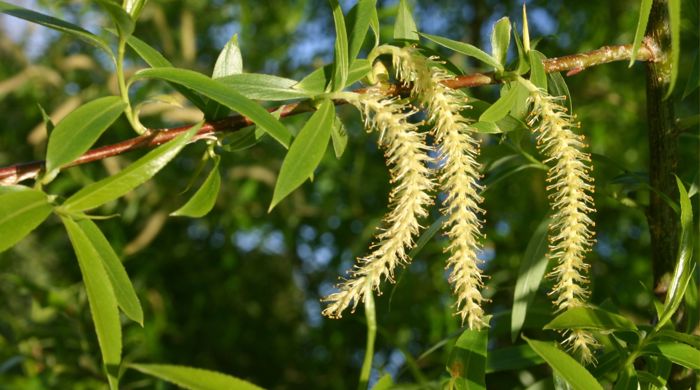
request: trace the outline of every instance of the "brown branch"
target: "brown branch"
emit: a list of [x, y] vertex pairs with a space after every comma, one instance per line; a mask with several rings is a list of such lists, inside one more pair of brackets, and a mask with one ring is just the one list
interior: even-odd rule
[[[190, 126], [183, 126], [169, 129], [154, 129], [143, 135], [114, 144], [92, 149], [74, 161], [61, 168], [66, 168], [100, 160], [138, 149], [155, 147], [168, 141], [187, 130]], [[577, 73], [589, 67], [616, 61], [629, 60], [631, 56], [631, 45], [618, 45], [616, 46], [607, 46], [589, 52], [548, 59], [544, 61], [545, 71], [549, 73], [567, 71], [571, 74]], [[36, 178], [44, 165], [44, 161], [34, 161], [11, 165], [0, 169], [0, 185], [13, 185], [25, 180]], [[240, 115], [235, 115], [222, 120], [204, 124], [194, 139], [200, 139], [217, 132], [232, 132], [254, 124], [251, 120]], [[444, 83], [451, 88], [465, 88], [496, 84], [502, 82], [492, 73], [476, 73], [460, 76]], [[313, 106], [305, 102], [295, 102], [268, 109], [272, 111], [280, 111], [280, 117], [284, 117], [314, 110]], [[645, 43], [639, 50], [636, 59], [640, 61], [651, 62], [657, 61], [658, 56], [656, 50], [648, 44], [645, 39]], [[401, 88], [395, 88], [397, 94]], [[339, 101], [335, 104], [342, 104], [345, 102]], [[363, 93], [362, 89], [354, 92]]]

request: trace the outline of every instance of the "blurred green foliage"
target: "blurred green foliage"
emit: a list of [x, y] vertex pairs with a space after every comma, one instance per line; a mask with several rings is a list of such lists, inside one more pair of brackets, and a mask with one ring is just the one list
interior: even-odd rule
[[[281, 146], [269, 138], [252, 148], [221, 155], [222, 188], [215, 209], [203, 219], [164, 218], [187, 201], [184, 191], [205, 151], [203, 144], [189, 148], [152, 181], [98, 211], [115, 217], [97, 222], [122, 258], [146, 310], [144, 328], [124, 320], [124, 360], [190, 365], [228, 373], [268, 388], [354, 388], [363, 356], [365, 333], [363, 310], [335, 321], [321, 317], [321, 298], [367, 247], [385, 209], [389, 186], [383, 158], [374, 138], [359, 127], [359, 115], [348, 106], [338, 109], [348, 126], [349, 144], [340, 161], [328, 150], [311, 183], [307, 182], [268, 214], [267, 210], [284, 154]], [[574, 108], [595, 158], [597, 244], [590, 256], [593, 302], [615, 304], [629, 317], [643, 324], [653, 317], [651, 267], [645, 209], [650, 194], [645, 186], [647, 155], [643, 65], [621, 62], [593, 68], [567, 79]], [[105, 386], [97, 344], [77, 263], [57, 217], [0, 257], [0, 388], [62, 388], [89, 389]], [[221, 47], [237, 32], [245, 71], [267, 73], [299, 80], [316, 67], [333, 60], [333, 21], [329, 5], [321, 0], [223, 1], [151, 0], [142, 13], [134, 34], [159, 49], [173, 64], [210, 74]], [[56, 121], [79, 104], [117, 91], [110, 61], [96, 49], [71, 38], [0, 15], [0, 118], [4, 118], [0, 139], [0, 166], [43, 158], [47, 144], [40, 106]], [[434, 379], [446, 374], [445, 365], [461, 324], [452, 314], [453, 299], [446, 280], [440, 236], [435, 238], [376, 300], [379, 329], [372, 382], [386, 371], [398, 382]], [[509, 313], [518, 267], [530, 237], [548, 211], [542, 170], [525, 170], [489, 188], [485, 194], [487, 283], [488, 311], [495, 315], [488, 348], [511, 345]], [[543, 37], [537, 49], [552, 57], [590, 50], [605, 45], [631, 42], [636, 24], [638, 0], [569, 2], [559, 0], [529, 2], [531, 37]], [[419, 1], [413, 9], [421, 31], [471, 43], [489, 52], [489, 32], [493, 23], [504, 15], [520, 24], [519, 2], [490, 0], [452, 1]], [[70, 169], [49, 186], [54, 193], [67, 193], [118, 169], [143, 154], [137, 152]], [[74, 2], [32, 1], [29, 5], [104, 34], [105, 16], [94, 7]], [[682, 94], [698, 49], [697, 2], [684, 1], [681, 68], [676, 95]], [[484, 136], [482, 156], [487, 178], [504, 162], [513, 166], [523, 163], [511, 148], [516, 134]], [[169, 127], [201, 119], [197, 110], [160, 104], [143, 109], [148, 127]], [[554, 314], [546, 292], [552, 285], [547, 279], [526, 319], [525, 334], [540, 338], [556, 338], [556, 333], [539, 330]], [[488, 388], [519, 389], [549, 376], [547, 368], [539, 367], [487, 375]], [[681, 134], [679, 177], [687, 183], [697, 182], [698, 133], [691, 128]], [[129, 370], [121, 382], [124, 389], [154, 388], [156, 381]], [[697, 116], [698, 89], [676, 104], [678, 118]], [[128, 124], [122, 118], [98, 143], [112, 143], [132, 136]], [[172, 91], [164, 83], [148, 82], [135, 92], [134, 100]], [[398, 6], [396, 1], [379, 2], [381, 26], [391, 26]], [[498, 94], [497, 87], [482, 87], [468, 92], [491, 102]], [[474, 71], [474, 63], [453, 55], [449, 59], [466, 73]], [[299, 131], [307, 114], [284, 121], [294, 134]], [[127, 63], [127, 73], [144, 66], [132, 55]], [[391, 28], [382, 29], [383, 41], [391, 41]], [[426, 355], [421, 355], [440, 342], [447, 344]], [[531, 154], [537, 155], [532, 142], [523, 142]]]

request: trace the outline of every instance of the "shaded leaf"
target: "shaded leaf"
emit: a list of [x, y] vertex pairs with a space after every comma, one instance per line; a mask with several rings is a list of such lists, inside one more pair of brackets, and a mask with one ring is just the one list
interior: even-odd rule
[[122, 343], [119, 316], [116, 298], [106, 271], [100, 260], [99, 254], [81, 227], [74, 221], [68, 217], [62, 216], [61, 219], [67, 231], [76, 255], [84, 282], [90, 309], [104, 363], [107, 370], [111, 389], [116, 389], [118, 381], [116, 372], [121, 360]]
[[214, 156], [214, 164], [211, 171], [202, 185], [186, 203], [186, 204], [170, 214], [172, 216], [183, 216], [187, 217], [198, 218], [208, 214], [214, 206], [219, 193], [221, 182], [220, 174], [218, 168], [220, 160], [220, 156]]
[[637, 329], [633, 322], [623, 316], [606, 311], [599, 308], [589, 307], [575, 307], [567, 310], [556, 317], [545, 326], [544, 329], [553, 329], [557, 330], [574, 329], [591, 329], [605, 331], [636, 331]]
[[222, 139], [220, 149], [229, 152], [239, 151], [247, 149], [255, 145], [260, 142], [257, 136], [255, 127], [248, 127], [237, 131], [227, 136]]
[[[326, 65], [326, 66], [316, 69], [299, 82], [294, 88], [298, 90], [303, 91], [307, 94], [312, 96], [324, 92], [326, 87], [331, 81], [333, 73], [332, 65]], [[351, 64], [346, 82], [347, 85], [357, 82], [371, 71], [371, 66], [368, 60], [364, 59], [357, 59]]]
[[545, 361], [526, 344], [516, 346], [500, 348], [488, 352], [486, 363], [486, 373], [505, 371], [517, 370], [526, 368], [541, 364]]
[[151, 178], [176, 156], [201, 127], [202, 121], [171, 141], [158, 147], [139, 159], [117, 174], [86, 186], [67, 199], [62, 206], [69, 211], [81, 211], [94, 208], [120, 197]]
[[300, 185], [312, 174], [320, 162], [327, 147], [335, 115], [334, 105], [331, 100], [325, 99], [301, 130], [289, 150], [283, 162], [275, 187], [271, 203], [268, 211], [272, 210], [279, 202]]
[[393, 38], [397, 40], [419, 41], [419, 37], [417, 33], [418, 29], [410, 7], [406, 0], [399, 0], [398, 12], [394, 26]]
[[45, 193], [20, 186], [11, 186], [6, 188], [2, 186], [2, 192], [0, 192], [0, 253], [13, 246], [33, 230], [45, 220], [52, 211], [52, 207]]
[[630, 60], [629, 67], [633, 65], [636, 59], [638, 51], [644, 38], [652, 4], [652, 0], [641, 0], [640, 8], [636, 30], [632, 48], [630, 56]]
[[558, 72], [554, 72], [547, 75], [549, 82], [548, 84], [551, 96], [565, 97], [566, 101], [566, 107], [568, 108], [569, 112], [573, 112], [571, 95], [567, 85], [561, 73]]
[[639, 382], [634, 366], [630, 364], [625, 366], [618, 376], [618, 378], [613, 389], [614, 390], [639, 390]]
[[691, 369], [700, 370], [700, 350], [692, 347], [686, 344], [678, 343], [659, 343], [650, 347], [657, 353], [663, 356], [672, 362]]
[[547, 259], [546, 254], [548, 247], [547, 233], [550, 221], [548, 217], [538, 225], [530, 239], [520, 264], [518, 275], [514, 291], [512, 312], [511, 315], [511, 340], [515, 341], [525, 322], [528, 308], [534, 298], [537, 291], [544, 276], [547, 265]]
[[107, 42], [79, 26], [57, 18], [10, 4], [4, 1], [0, 1], [0, 12], [19, 18], [56, 30], [73, 35], [92, 45], [105, 51], [114, 62], [115, 60], [114, 55]]
[[547, 85], [547, 76], [544, 68], [543, 61], [546, 57], [541, 53], [534, 49], [529, 52], [530, 67], [531, 69], [530, 76], [530, 80], [534, 85], [543, 90], [546, 91], [548, 90]]
[[46, 171], [50, 172], [59, 168], [63, 165], [71, 162], [89, 149], [109, 126], [121, 115], [126, 105], [119, 96], [107, 96], [86, 103], [70, 113], [58, 123], [48, 140], [46, 163]]
[[94, 250], [94, 254], [99, 258], [104, 266], [111, 284], [117, 303], [127, 317], [143, 326], [143, 311], [140, 302], [129, 277], [121, 261], [114, 251], [110, 243], [94, 222], [88, 218], [84, 218], [74, 222], [81, 228], [85, 236]]
[[149, 78], [160, 79], [180, 84], [222, 104], [235, 111], [247, 117], [263, 129], [284, 146], [288, 147], [291, 140], [291, 132], [260, 105], [241, 95], [234, 88], [218, 82], [202, 74], [190, 70], [174, 68], [154, 68], [139, 71], [133, 76], [132, 81]]
[[451, 352], [447, 368], [454, 382], [458, 378], [462, 378], [466, 383], [466, 388], [471, 389], [486, 389], [485, 379], [488, 337], [488, 329], [482, 330], [466, 330], [461, 334]]
[[346, 129], [341, 120], [337, 115], [334, 120], [333, 126], [331, 130], [331, 138], [335, 154], [337, 158], [340, 158], [343, 154], [347, 145], [348, 139], [348, 135]]
[[135, 25], [134, 21], [131, 17], [121, 6], [114, 2], [109, 0], [94, 0], [99, 5], [108, 13], [114, 24], [119, 32], [120, 37], [125, 39], [133, 33]]
[[603, 388], [597, 380], [582, 366], [573, 358], [558, 348], [554, 343], [528, 339], [529, 338], [523, 337], [534, 351], [544, 359], [550, 367], [564, 379], [573, 389], [580, 390], [602, 390]]
[[680, 40], [681, 18], [681, 0], [668, 0], [667, 4], [668, 6], [668, 14], [670, 27], [671, 43], [671, 54], [670, 52], [671, 59], [670, 70], [671, 74], [669, 83], [665, 98], [668, 98], [672, 93], [676, 83], [680, 64]]
[[488, 65], [492, 66], [500, 72], [503, 72], [503, 66], [494, 58], [480, 49], [470, 44], [453, 40], [438, 36], [422, 33], [418, 33], [423, 37], [454, 51], [477, 59]]
[[492, 55], [503, 67], [505, 66], [508, 49], [510, 44], [511, 30], [511, 24], [508, 17], [503, 17], [494, 24], [491, 35]]
[[387, 390], [391, 389], [394, 385], [395, 384], [391, 375], [392, 374], [384, 374], [383, 376], [379, 378], [372, 388], [372, 390]]
[[700, 53], [696, 52], [695, 56], [691, 70], [688, 74], [688, 78], [682, 97], [684, 99], [693, 92], [700, 86]]
[[144, 373], [175, 384], [184, 388], [194, 390], [216, 390], [225, 389], [248, 390], [263, 390], [259, 387], [244, 380], [227, 375], [218, 372], [185, 366], [154, 364], [130, 364], [129, 367]]

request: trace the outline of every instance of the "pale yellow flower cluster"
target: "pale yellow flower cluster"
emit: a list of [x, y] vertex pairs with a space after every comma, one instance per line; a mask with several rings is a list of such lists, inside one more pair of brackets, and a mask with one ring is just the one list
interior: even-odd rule
[[429, 194], [433, 187], [430, 170], [427, 165], [429, 159], [428, 148], [425, 143], [425, 134], [419, 133], [417, 125], [406, 120], [416, 112], [408, 109], [394, 98], [386, 98], [385, 93], [378, 87], [372, 87], [366, 93], [347, 99], [362, 112], [365, 119], [365, 127], [369, 130], [376, 129], [380, 134], [379, 143], [385, 150], [386, 161], [390, 168], [390, 175], [393, 186], [390, 196], [390, 211], [385, 217], [383, 230], [379, 234], [370, 254], [358, 259], [358, 263], [350, 272], [351, 278], [338, 285], [339, 291], [323, 299], [331, 303], [323, 311], [324, 315], [338, 319], [344, 310], [352, 304], [353, 310], [366, 294], [371, 294], [373, 289], [379, 291], [379, 285], [382, 279], [393, 280], [394, 269], [398, 266], [410, 262], [406, 250], [413, 246], [413, 238], [420, 230], [419, 219], [428, 215], [427, 207], [433, 202]]
[[[570, 128], [575, 127], [574, 119], [560, 103], [561, 98], [552, 97], [542, 90], [532, 90], [530, 98], [533, 107], [529, 123], [537, 134], [538, 148], [547, 158], [545, 162], [554, 164], [549, 170], [547, 179], [552, 208], [554, 213], [550, 227], [550, 245], [549, 258], [558, 262], [551, 275], [557, 281], [551, 293], [556, 296], [554, 303], [562, 310], [584, 305], [589, 294], [586, 285], [588, 281], [586, 275], [589, 265], [585, 263], [584, 259], [594, 243], [593, 222], [589, 215], [595, 211], [591, 194], [594, 190], [593, 180], [589, 173], [591, 169], [590, 155], [582, 150], [586, 147], [583, 136], [575, 134]], [[571, 330], [566, 342], [583, 361], [589, 362], [593, 360], [591, 348], [596, 343], [591, 334], [583, 330]]]

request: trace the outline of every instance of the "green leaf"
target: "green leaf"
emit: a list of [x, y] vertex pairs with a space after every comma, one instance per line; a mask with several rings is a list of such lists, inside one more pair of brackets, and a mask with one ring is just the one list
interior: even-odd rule
[[289, 150], [283, 162], [275, 187], [271, 203], [268, 212], [272, 210], [279, 202], [300, 185], [312, 174], [320, 162], [327, 147], [335, 115], [334, 103], [326, 98], [321, 104], [301, 130]]
[[652, 0], [641, 0], [639, 15], [633, 44], [630, 56], [630, 60], [629, 67], [632, 67], [636, 59], [638, 51], [641, 45], [641, 43], [645, 35], [647, 24], [651, 9], [652, 4]]
[[349, 71], [348, 44], [348, 39], [343, 12], [338, 0], [329, 0], [332, 10], [335, 28], [336, 36], [334, 49], [335, 53], [333, 66], [334, 70], [331, 86], [331, 91], [341, 91], [346, 85]]
[[462, 378], [466, 383], [466, 388], [471, 389], [486, 389], [485, 377], [486, 369], [488, 334], [488, 328], [481, 330], [467, 330], [462, 333], [458, 339], [450, 354], [447, 369], [452, 378], [451, 382], [457, 382], [457, 378]]
[[109, 55], [113, 62], [115, 61], [114, 55], [108, 43], [102, 39], [79, 26], [54, 17], [36, 12], [10, 4], [4, 1], [0, 1], [0, 12], [38, 24], [61, 32], [70, 34], [98, 48], [103, 50]]
[[[166, 58], [162, 56], [160, 52], [153, 48], [143, 41], [131, 35], [127, 40], [127, 44], [150, 66], [154, 68], [161, 67], [172, 67], [172, 65]], [[191, 90], [175, 83], [168, 83], [176, 90], [180, 93], [199, 109], [204, 112], [206, 108], [206, 102], [202, 97]]]
[[575, 307], [567, 310], [556, 317], [545, 326], [544, 329], [564, 330], [567, 329], [590, 329], [604, 331], [636, 331], [637, 328], [632, 321], [622, 316], [598, 308], [590, 307]]
[[50, 172], [59, 168], [63, 165], [71, 162], [90, 148], [102, 134], [121, 114], [126, 106], [119, 96], [107, 96], [86, 103], [70, 113], [62, 120], [57, 125], [49, 138], [48, 143], [46, 161], [46, 171]]
[[38, 107], [42, 116], [42, 119], [45, 125], [48, 137], [50, 137], [53, 130], [54, 130], [55, 126], [55, 125], [51, 118], [40, 104], [37, 104]]
[[484, 122], [480, 121], [472, 124], [471, 127], [475, 129], [478, 132], [488, 134], [499, 134], [503, 132], [498, 125], [492, 122]]
[[700, 86], [700, 53], [696, 52], [695, 56], [691, 70], [688, 74], [688, 78], [682, 97], [683, 100]]
[[235, 111], [247, 117], [263, 129], [284, 146], [288, 148], [291, 138], [289, 130], [260, 105], [241, 95], [234, 88], [218, 82], [202, 74], [190, 70], [174, 68], [155, 68], [138, 71], [133, 77], [132, 81], [150, 78], [160, 79], [180, 84], [222, 104]]
[[52, 207], [45, 193], [20, 186], [11, 186], [12, 190], [7, 190], [3, 187], [4, 191], [0, 192], [0, 253], [13, 246], [33, 230], [45, 220], [52, 211]]
[[510, 44], [511, 30], [511, 24], [508, 17], [503, 17], [494, 24], [491, 35], [492, 55], [503, 67], [505, 66], [508, 49]]
[[541, 281], [544, 276], [547, 265], [547, 258], [546, 254], [548, 247], [547, 233], [550, 220], [547, 218], [542, 221], [535, 230], [529, 241], [521, 262], [514, 291], [512, 312], [511, 315], [511, 339], [514, 341], [524, 325], [528, 308], [534, 298], [535, 294], [539, 288]]
[[493, 66], [497, 71], [501, 72], [504, 70], [499, 61], [480, 49], [470, 44], [452, 40], [446, 38], [422, 33], [418, 33], [423, 37], [454, 51], [477, 59], [488, 65]]
[[668, 98], [671, 94], [676, 84], [680, 62], [680, 40], [681, 18], [681, 0], [668, 0], [668, 7], [669, 21], [671, 33], [671, 61], [670, 68], [671, 72], [669, 85], [665, 97]]
[[518, 58], [516, 72], [519, 76], [525, 74], [529, 69], [529, 65], [528, 56], [525, 50], [521, 39], [519, 34], [518, 34], [517, 30], [513, 30], [515, 40], [516, 44]]
[[570, 113], [573, 112], [571, 95], [567, 85], [560, 72], [555, 72], [547, 74], [550, 83], [548, 83], [551, 96], [562, 96], [566, 98], [566, 105]]
[[686, 344], [678, 343], [662, 343], [651, 346], [656, 350], [656, 353], [660, 354], [672, 362], [685, 367], [696, 370], [700, 370], [700, 350], [692, 347]]
[[172, 365], [150, 364], [130, 364], [129, 367], [144, 373], [175, 384], [181, 387], [193, 390], [217, 390], [224, 389], [247, 390], [261, 390], [263, 389], [246, 381], [227, 375], [221, 373], [192, 367]]
[[534, 49], [529, 51], [530, 69], [531, 67], [530, 77], [530, 81], [536, 86], [545, 91], [547, 91], [547, 80], [546, 73], [544, 67], [543, 61], [546, 57], [541, 53]]
[[213, 71], [212, 78], [216, 79], [237, 74], [241, 74], [243, 71], [243, 62], [241, 52], [238, 43], [238, 37], [235, 33], [232, 38], [227, 42], [217, 58]]
[[419, 37], [417, 32], [418, 30], [416, 23], [413, 17], [411, 9], [406, 0], [400, 0], [398, 7], [398, 12], [394, 27], [393, 39], [397, 40], [418, 41]]
[[82, 228], [74, 221], [68, 217], [61, 216], [61, 219], [67, 231], [77, 257], [85, 286], [91, 313], [104, 363], [107, 371], [111, 389], [117, 389], [118, 367], [120, 363], [122, 346], [121, 331], [117, 301], [104, 265], [100, 261], [100, 255]]
[[140, 14], [140, 13], [147, 0], [125, 0], [124, 7], [126, 11], [132, 18], [135, 22]]
[[534, 351], [543, 358], [552, 369], [567, 381], [572, 388], [578, 390], [602, 390], [603, 388], [600, 384], [591, 374], [588, 370], [582, 366], [573, 358], [561, 350], [553, 343], [529, 339], [523, 336], [523, 337]]
[[654, 339], [658, 338], [662, 339], [669, 338], [692, 346], [697, 349], [700, 349], [700, 336], [688, 334], [666, 329], [663, 329], [654, 335]]
[[447, 219], [447, 216], [441, 215], [438, 219], [433, 222], [428, 228], [424, 230], [409, 253], [408, 258], [415, 258], [425, 246], [440, 230]]
[[[316, 95], [324, 92], [326, 87], [332, 79], [333, 69], [332, 65], [328, 65], [316, 69], [299, 82], [294, 88], [304, 92], [309, 95]], [[371, 66], [368, 60], [364, 59], [357, 59], [351, 64], [346, 84], [350, 85], [358, 81], [367, 75], [371, 70]]]
[[678, 308], [683, 299], [687, 287], [695, 267], [695, 263], [693, 262], [694, 242], [693, 213], [691, 201], [681, 180], [676, 177], [677, 184], [680, 196], [680, 204], [681, 214], [680, 218], [681, 232], [679, 247], [676, 264], [666, 297], [664, 304], [664, 309], [655, 328], [660, 330], [666, 322], [669, 321]]
[[656, 390], [656, 388], [661, 389], [664, 389], [666, 384], [665, 378], [659, 376], [646, 371], [637, 371], [636, 373], [640, 382], [641, 383], [645, 383], [650, 384], [657, 387], [642, 387], [642, 389], [650, 388]]
[[541, 364], [545, 361], [526, 344], [516, 346], [500, 348], [488, 352], [486, 363], [486, 373], [491, 373], [495, 372], [519, 370]]
[[520, 93], [519, 90], [526, 88], [517, 82], [511, 82], [508, 89], [504, 88], [501, 94], [501, 97], [485, 111], [479, 116], [479, 121], [488, 122], [495, 122], [505, 117], [511, 110], [514, 106], [516, 99]]
[[391, 375], [392, 374], [384, 374], [374, 385], [371, 390], [387, 390], [391, 389], [394, 385], [395, 384]]
[[201, 127], [202, 121], [171, 141], [153, 150], [117, 174], [86, 186], [68, 198], [62, 206], [70, 212], [81, 211], [91, 209], [118, 198], [150, 179], [178, 154]]
[[623, 370], [620, 373], [613, 389], [614, 390], [639, 390], [639, 381], [634, 365], [630, 364], [625, 366]]
[[272, 75], [251, 73], [243, 73], [229, 76], [218, 79], [216, 81], [236, 89], [235, 90], [239, 93], [249, 99], [272, 101], [280, 101], [285, 100], [307, 98], [312, 96], [308, 93], [292, 87], [300, 83], [298, 81]]
[[351, 64], [354, 61], [359, 53], [365, 40], [374, 11], [376, 14], [376, 0], [359, 0], [355, 6], [349, 11], [346, 20], [349, 27], [349, 32], [348, 36], [349, 40], [349, 60]]
[[220, 148], [225, 151], [230, 152], [245, 150], [255, 145], [260, 142], [256, 134], [256, 127], [247, 127], [224, 137], [221, 142], [222, 144]]
[[133, 33], [135, 26], [134, 20], [132, 18], [121, 6], [110, 0], [95, 0], [95, 2], [101, 6], [110, 16], [119, 33], [120, 38], [126, 38]]
[[143, 326], [143, 311], [138, 297], [126, 271], [121, 261], [114, 251], [110, 243], [94, 222], [87, 218], [73, 221], [81, 228], [85, 236], [94, 250], [95, 255], [100, 259], [107, 273], [118, 305], [127, 317]]
[[218, 168], [220, 160], [220, 156], [215, 156], [213, 167], [203, 184], [189, 200], [187, 203], [169, 215], [174, 216], [183, 216], [195, 218], [201, 217], [209, 213], [214, 206], [219, 193], [221, 182], [220, 174]]
[[335, 154], [338, 159], [342, 156], [344, 152], [347, 145], [348, 139], [348, 135], [346, 130], [340, 118], [336, 115], [331, 132], [331, 138]]

